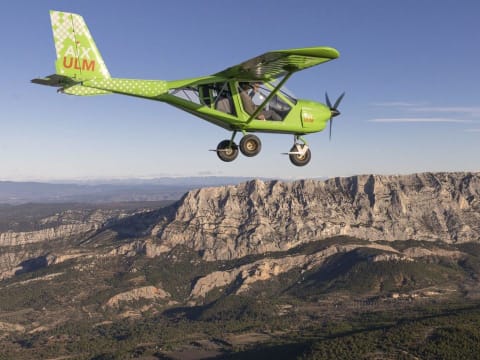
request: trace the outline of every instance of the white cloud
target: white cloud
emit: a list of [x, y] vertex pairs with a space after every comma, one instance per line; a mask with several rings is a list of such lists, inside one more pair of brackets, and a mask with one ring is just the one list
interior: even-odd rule
[[413, 112], [432, 113], [439, 113], [462, 114], [475, 117], [480, 116], [480, 107], [476, 106], [427, 106], [425, 102], [423, 103], [417, 103], [401, 101], [394, 101], [388, 102], [373, 103], [372, 106], [383, 107], [388, 107], [397, 108]]
[[377, 118], [368, 120], [368, 122], [385, 123], [470, 123], [474, 121], [470, 120], [459, 119], [445, 118], [415, 118], [405, 117], [403, 118]]
[[424, 103], [415, 103], [399, 101], [391, 101], [393, 102], [388, 102], [372, 103], [373, 106], [384, 107], [401, 107], [405, 108], [414, 107], [423, 106], [426, 104]]
[[414, 107], [410, 110], [418, 112], [441, 113], [451, 113], [464, 114], [472, 116], [480, 116], [480, 107]]

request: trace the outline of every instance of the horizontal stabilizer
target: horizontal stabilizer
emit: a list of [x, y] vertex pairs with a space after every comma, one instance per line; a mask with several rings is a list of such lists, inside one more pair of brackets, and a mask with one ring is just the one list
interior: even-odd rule
[[56, 74], [51, 75], [47, 76], [44, 78], [36, 78], [31, 80], [32, 83], [56, 87], [62, 87], [68, 85], [75, 84], [75, 83], [71, 78], [64, 76]]

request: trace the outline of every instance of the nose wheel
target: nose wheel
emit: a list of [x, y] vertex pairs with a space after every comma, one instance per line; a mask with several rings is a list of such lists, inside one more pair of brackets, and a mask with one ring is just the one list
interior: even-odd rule
[[[288, 153], [291, 163], [297, 166], [305, 166], [310, 162], [311, 158], [311, 152], [305, 140], [300, 136], [295, 135], [294, 140], [294, 144]], [[302, 141], [302, 143], [299, 143], [298, 140]]]
[[307, 145], [305, 144], [295, 144], [291, 149], [289, 153], [289, 158], [292, 164], [296, 165], [297, 166], [304, 166], [308, 164], [310, 162], [311, 158], [311, 152]]

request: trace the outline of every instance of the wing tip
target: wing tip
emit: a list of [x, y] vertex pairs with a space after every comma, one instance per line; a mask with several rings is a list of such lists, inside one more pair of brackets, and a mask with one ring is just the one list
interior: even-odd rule
[[334, 59], [339, 58], [340, 54], [338, 50], [332, 47], [320, 46], [313, 47], [297, 48], [277, 51], [275, 52], [285, 53], [291, 55], [309, 56], [312, 57], [323, 58]]

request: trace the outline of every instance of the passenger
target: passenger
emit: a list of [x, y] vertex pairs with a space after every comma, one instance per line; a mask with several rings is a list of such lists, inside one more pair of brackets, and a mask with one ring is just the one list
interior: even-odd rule
[[[242, 102], [244, 110], [250, 115], [254, 114], [258, 107], [253, 101], [252, 98], [258, 89], [258, 83], [255, 83], [253, 87], [247, 82], [243, 82], [239, 84], [241, 89], [240, 95]], [[267, 110], [263, 109], [257, 116], [257, 119], [262, 120], [268, 120], [281, 121], [282, 117], [278, 113], [273, 110]], [[250, 89], [252, 89], [252, 94], [248, 94]]]

